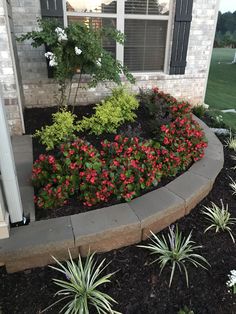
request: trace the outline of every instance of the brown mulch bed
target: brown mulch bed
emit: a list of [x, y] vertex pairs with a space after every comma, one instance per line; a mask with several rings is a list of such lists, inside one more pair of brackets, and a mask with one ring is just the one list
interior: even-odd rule
[[[207, 226], [206, 221], [201, 213], [202, 205], [210, 205], [210, 200], [220, 204], [220, 199], [229, 204], [230, 212], [236, 218], [236, 197], [233, 197], [229, 184], [229, 175], [236, 181], [236, 171], [232, 171], [233, 162], [230, 156], [232, 152], [225, 148], [225, 165], [218, 177], [210, 194], [187, 216], [178, 221], [179, 228], [186, 236], [192, 229], [193, 233], [193, 239], [199, 245], [203, 246], [200, 253], [208, 260], [211, 265], [209, 271], [188, 267], [189, 272], [190, 286], [186, 287], [184, 276], [176, 273], [172, 286], [168, 288], [170, 269], [166, 268], [160, 276], [158, 264], [149, 265], [153, 259], [146, 250], [133, 246], [98, 255], [99, 260], [105, 257], [111, 263], [106, 271], [111, 272], [119, 270], [114, 276], [111, 284], [106, 285], [105, 291], [113, 297], [119, 303], [113, 308], [124, 314], [175, 314], [186, 305], [197, 314], [236, 314], [236, 295], [229, 293], [226, 284], [230, 270], [236, 269], [236, 249], [229, 235], [222, 233], [216, 234], [212, 231], [204, 234], [204, 230]], [[52, 297], [56, 291], [56, 286], [52, 283], [52, 279], [59, 276], [56, 272], [47, 267], [34, 269], [13, 274], [7, 274], [2, 266], [0, 270], [0, 306], [3, 314], [34, 314], [38, 313], [56, 300]], [[45, 312], [58, 314], [60, 307], [56, 306]], [[236, 236], [236, 225], [232, 229]], [[162, 232], [167, 233], [168, 228]]]

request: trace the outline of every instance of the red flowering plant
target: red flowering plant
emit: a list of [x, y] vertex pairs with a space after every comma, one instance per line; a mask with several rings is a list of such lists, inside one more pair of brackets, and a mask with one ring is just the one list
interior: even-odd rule
[[38, 190], [37, 197], [35, 197], [35, 203], [40, 207], [47, 208], [51, 208], [63, 205], [69, 197], [73, 195], [74, 191], [74, 186], [72, 183], [71, 176], [65, 175], [63, 164], [60, 160], [51, 155], [43, 155], [41, 154], [38, 159], [34, 163], [32, 173], [32, 181], [34, 185]]
[[35, 202], [39, 208], [54, 208], [59, 207], [67, 203], [67, 201], [74, 193], [74, 188], [73, 184], [70, 179], [70, 177], [61, 177], [61, 179], [57, 181], [56, 185], [53, 180], [49, 183], [39, 189], [38, 196], [34, 197]]
[[108, 202], [114, 193], [115, 186], [113, 182], [111, 182], [110, 178], [110, 174], [108, 170], [103, 168], [99, 175], [96, 171], [87, 169], [87, 171], [80, 173], [81, 179], [80, 190], [80, 194], [79, 198], [83, 201], [83, 204], [90, 207], [91, 206], [96, 205], [102, 202], [106, 203], [107, 202]]
[[34, 198], [36, 203], [39, 207], [50, 208], [61, 206], [72, 196], [77, 194], [79, 199], [87, 206], [95, 205], [100, 202], [107, 202], [112, 194], [114, 188], [113, 184], [109, 181], [109, 175], [103, 164], [98, 151], [89, 143], [81, 139], [77, 139], [76, 141], [60, 145], [60, 154], [58, 159], [52, 156], [40, 155], [39, 159], [34, 162], [32, 180], [34, 185], [38, 188], [38, 196]]
[[62, 168], [61, 164], [54, 156], [41, 154], [37, 160], [34, 163], [32, 171], [32, 182], [36, 187], [40, 187], [48, 184], [49, 181], [53, 181], [57, 182], [58, 178], [62, 172]]
[[170, 106], [170, 112], [171, 112], [173, 117], [175, 118], [177, 117], [181, 117], [187, 114], [191, 114], [191, 110], [192, 111], [190, 103], [184, 101], [180, 102], [174, 101], [176, 102], [172, 102]]
[[78, 195], [79, 199], [83, 202], [84, 205], [89, 206], [95, 205], [101, 202], [107, 202], [112, 194], [112, 192], [114, 189], [113, 184], [109, 182], [108, 173], [103, 164], [100, 154], [97, 149], [88, 142], [81, 139], [77, 139], [77, 140], [71, 143], [65, 144], [61, 146], [61, 151], [64, 158], [65, 172], [71, 174], [72, 181], [74, 182], [75, 190], [79, 191]]
[[172, 104], [177, 102], [177, 99], [169, 94], [167, 93], [162, 92], [164, 91], [160, 91], [158, 87], [153, 87], [151, 91], [155, 98], [159, 98], [161, 101], [161, 99], [165, 101], [169, 106]]
[[161, 155], [163, 159], [163, 170], [166, 176], [169, 175], [176, 175], [178, 171], [185, 170], [192, 162], [203, 158], [204, 154], [204, 148], [207, 147], [207, 142], [204, 133], [198, 123], [194, 121], [191, 114], [186, 114], [181, 117], [177, 117], [174, 121], [167, 125], [161, 125], [161, 133], [160, 135], [163, 148], [161, 151]]
[[102, 143], [103, 150], [101, 153], [109, 170], [110, 181], [114, 184], [114, 193], [118, 199], [123, 199], [128, 201], [140, 195], [141, 191], [152, 186], [157, 186], [162, 174], [162, 165], [159, 158], [160, 151], [159, 150], [159, 144], [151, 140], [142, 140], [136, 137], [130, 138], [118, 135], [115, 138], [114, 142], [104, 141]]

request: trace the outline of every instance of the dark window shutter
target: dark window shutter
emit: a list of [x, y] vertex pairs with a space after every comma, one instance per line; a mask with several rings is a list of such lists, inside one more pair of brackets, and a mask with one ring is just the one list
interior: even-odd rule
[[63, 18], [63, 0], [40, 0], [41, 4], [41, 10], [42, 18], [47, 17], [52, 17]]
[[170, 74], [185, 74], [186, 62], [189, 38], [190, 29], [192, 18], [192, 14], [193, 0], [176, 0], [176, 7], [174, 27], [171, 58], [170, 67]]
[[[41, 6], [41, 11], [42, 19], [49, 18], [53, 18], [57, 19], [63, 26], [63, 0], [40, 0]], [[49, 66], [49, 60], [47, 60], [48, 78], [52, 78], [54, 77], [54, 73], [53, 69], [54, 68]], [[45, 45], [45, 50], [46, 52], [50, 51], [50, 47], [46, 47]]]

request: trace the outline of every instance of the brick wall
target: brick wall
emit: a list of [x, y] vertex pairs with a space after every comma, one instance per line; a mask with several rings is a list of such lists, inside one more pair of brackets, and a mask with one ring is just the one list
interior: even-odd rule
[[[212, 48], [215, 29], [216, 15], [218, 8], [218, 0], [194, 0], [193, 9], [193, 18], [191, 26], [188, 51], [186, 73], [185, 75], [168, 75], [163, 73], [153, 74], [144, 73], [140, 75], [136, 75], [136, 85], [131, 87], [135, 92], [140, 87], [148, 87], [157, 86], [176, 97], [189, 100], [193, 103], [202, 103], [204, 99]], [[31, 47], [29, 42], [22, 44], [18, 44], [18, 54], [20, 59], [25, 101], [25, 106], [30, 107], [38, 107], [55, 105], [55, 95], [58, 87], [53, 81], [47, 78], [46, 64], [44, 56], [44, 49], [35, 49]], [[17, 35], [37, 28], [36, 18], [40, 16], [40, 0], [12, 0], [14, 27]], [[112, 85], [108, 82], [107, 86], [103, 85], [99, 85], [95, 90], [91, 89], [87, 91], [82, 90], [78, 95], [77, 101], [81, 104], [94, 103], [98, 101], [108, 94]], [[86, 78], [83, 83], [86, 84]], [[73, 98], [73, 89], [72, 91], [72, 100]]]
[[[39, 80], [47, 78], [47, 72], [44, 54], [44, 46], [36, 49], [31, 46], [29, 41], [25, 41], [22, 43], [17, 41], [17, 48], [21, 69], [21, 73], [23, 82], [31, 82], [31, 80], [39, 82]], [[17, 37], [30, 31], [38, 29], [37, 24], [37, 18], [41, 18], [40, 0], [11, 0], [12, 12], [13, 19], [14, 25], [14, 32]], [[26, 99], [26, 106], [28, 102]]]
[[0, 0], [0, 82], [2, 86], [2, 96], [4, 100], [6, 107], [7, 116], [9, 123], [10, 129], [12, 134], [22, 134], [23, 131], [20, 107], [21, 105], [19, 95], [20, 92], [18, 83], [20, 79], [17, 75], [16, 61], [15, 56], [13, 50], [14, 41], [11, 35], [10, 28], [11, 18], [11, 14], [10, 7], [8, 1], [4, 0]]

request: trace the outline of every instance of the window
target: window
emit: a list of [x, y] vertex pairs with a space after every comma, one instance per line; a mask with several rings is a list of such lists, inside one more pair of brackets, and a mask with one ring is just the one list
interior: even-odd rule
[[164, 71], [167, 57], [167, 51], [166, 46], [169, 29], [170, 11], [170, 0], [80, 0], [69, 0], [65, 2], [66, 7], [66, 11], [64, 16], [65, 20], [65, 24], [80, 21], [93, 24], [97, 27], [102, 27], [112, 26], [124, 33], [126, 38], [124, 46], [111, 42], [103, 42], [104, 48], [110, 52], [123, 64], [127, 66], [130, 71], [135, 72], [151, 72]]

